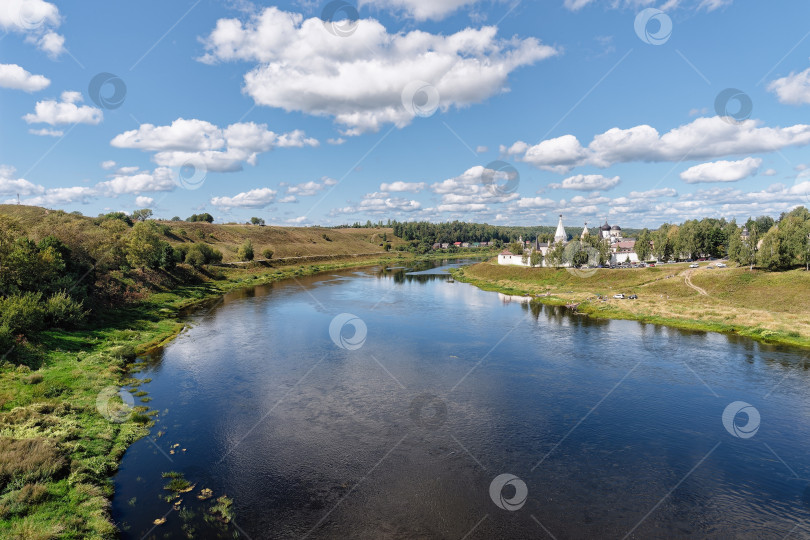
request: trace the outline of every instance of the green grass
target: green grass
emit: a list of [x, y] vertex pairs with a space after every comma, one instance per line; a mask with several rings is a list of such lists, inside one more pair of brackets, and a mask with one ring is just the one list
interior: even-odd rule
[[[699, 269], [690, 276], [693, 284], [706, 290], [709, 296], [700, 295], [686, 284], [682, 274], [689, 269], [687, 265], [669, 265], [635, 269], [600, 269], [588, 277], [581, 277], [564, 269], [528, 268], [498, 265], [490, 261], [453, 271], [455, 278], [483, 289], [515, 295], [535, 295], [534, 301], [550, 304], [578, 304], [577, 311], [598, 318], [625, 319], [694, 330], [733, 333], [762, 342], [810, 348], [810, 295], [796, 293], [810, 290], [810, 273], [798, 269], [784, 272], [750, 271], [746, 268]], [[638, 301], [614, 300], [610, 298], [618, 292], [639, 295]], [[606, 302], [596, 295], [607, 296]]]

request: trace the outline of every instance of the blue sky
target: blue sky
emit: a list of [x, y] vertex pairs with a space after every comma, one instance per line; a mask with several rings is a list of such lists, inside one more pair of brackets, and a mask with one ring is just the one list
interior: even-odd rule
[[132, 2], [9, 0], [0, 11], [0, 200], [80, 211], [87, 215], [149, 206], [164, 219], [208, 210], [219, 222], [243, 221], [255, 215], [275, 224], [329, 225], [383, 219], [443, 221], [457, 219], [498, 224], [551, 225], [562, 212], [568, 225], [608, 221], [626, 226], [650, 226], [708, 216], [742, 219], [810, 204], [810, 34], [810, 3], [785, 1], [768, 3], [737, 0], [490, 0], [364, 0], [358, 3], [181, 0]]

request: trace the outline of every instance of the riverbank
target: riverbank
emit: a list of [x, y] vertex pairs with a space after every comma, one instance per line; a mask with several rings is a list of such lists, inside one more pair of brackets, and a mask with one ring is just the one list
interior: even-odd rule
[[[36, 343], [24, 344], [26, 364], [14, 365], [4, 358], [0, 375], [0, 537], [27, 539], [70, 538], [115, 538], [118, 530], [109, 517], [109, 506], [113, 491], [111, 480], [129, 444], [147, 434], [152, 421], [160, 412], [149, 409], [149, 396], [140, 386], [149, 381], [137, 377], [137, 357], [169, 342], [186, 327], [180, 320], [184, 311], [215, 298], [231, 290], [330, 271], [378, 265], [401, 265], [428, 258], [475, 257], [475, 253], [434, 253], [421, 257], [400, 254], [363, 258], [353, 257], [305, 266], [273, 266], [257, 263], [241, 268], [209, 268], [198, 283], [154, 290], [138, 301], [110, 308], [94, 316], [94, 324], [77, 331], [43, 331]], [[131, 406], [126, 408], [115, 392], [121, 387], [132, 395]]]
[[[745, 268], [707, 268], [704, 262], [699, 269], [690, 269], [686, 263], [634, 269], [599, 269], [583, 272], [570, 272], [566, 269], [532, 268], [499, 265], [493, 262], [483, 262], [478, 264], [452, 271], [455, 279], [472, 284], [482, 289], [517, 295], [533, 295], [533, 301], [556, 305], [575, 305], [578, 312], [597, 318], [626, 319], [693, 330], [732, 333], [766, 343], [810, 348], [810, 298], [797, 292], [810, 290], [810, 272], [795, 270], [784, 272], [767, 272]], [[612, 298], [617, 293], [639, 295], [637, 300]]]

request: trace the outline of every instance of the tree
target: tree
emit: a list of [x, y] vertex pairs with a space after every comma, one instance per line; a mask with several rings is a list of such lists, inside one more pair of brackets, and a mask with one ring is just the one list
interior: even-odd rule
[[96, 224], [100, 224], [107, 220], [118, 220], [123, 222], [128, 226], [132, 226], [133, 222], [129, 216], [123, 212], [112, 212], [105, 214], [100, 214], [98, 218], [95, 220]]
[[132, 218], [138, 221], [145, 221], [153, 216], [153, 212], [151, 209], [145, 208], [144, 209], [140, 209], [132, 211]]
[[250, 223], [254, 225], [264, 226], [266, 221], [262, 218], [256, 217], [251, 217], [250, 219]]
[[126, 258], [128, 262], [132, 267], [144, 268], [158, 268], [167, 243], [162, 241], [158, 228], [154, 222], [137, 222], [130, 232], [127, 239], [126, 254]]
[[743, 246], [741, 250], [741, 257], [745, 262], [745, 263], [750, 265], [750, 270], [752, 270], [757, 259], [757, 254], [759, 247], [758, 245], [759, 241], [759, 230], [757, 224], [754, 222], [749, 225], [749, 235], [743, 242]]
[[171, 218], [171, 221], [175, 222], [176, 221], [181, 221], [181, 218], [179, 216], [175, 216]]
[[191, 222], [205, 222], [212, 223], [215, 219], [208, 213], [204, 213], [200, 214], [193, 214], [185, 220]]
[[546, 260], [549, 266], [559, 267], [564, 263], [564, 259], [565, 245], [560, 242], [552, 245], [549, 249], [546, 256]]
[[209, 264], [215, 262], [220, 262], [222, 259], [222, 253], [208, 245], [195, 243], [188, 247], [185, 254], [185, 262], [196, 268], [200, 268], [205, 264]]
[[536, 250], [531, 253], [530, 259], [530, 263], [532, 267], [540, 266], [543, 262], [543, 256], [541, 250]]
[[650, 244], [652, 240], [652, 236], [647, 228], [644, 228], [638, 236], [635, 243], [634, 250], [640, 261], [644, 261], [648, 259], [652, 251]]
[[274, 252], [272, 249], [266, 248], [262, 251], [262, 255], [265, 259], [269, 260], [272, 259]]
[[254, 258], [254, 251], [251, 240], [247, 239], [239, 248], [237, 252], [238, 258], [242, 261], [252, 261]]
[[524, 250], [524, 245], [519, 242], [513, 242], [509, 244], [508, 248], [510, 252], [516, 255], [522, 255]]

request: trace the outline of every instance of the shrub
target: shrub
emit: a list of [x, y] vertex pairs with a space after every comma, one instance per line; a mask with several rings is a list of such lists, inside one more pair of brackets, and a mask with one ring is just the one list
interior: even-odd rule
[[20, 295], [13, 295], [0, 300], [0, 327], [7, 327], [11, 333], [21, 333], [30, 332], [42, 329], [44, 326], [46, 313], [42, 300], [42, 293], [37, 293], [27, 292]]
[[262, 252], [262, 256], [266, 259], [271, 259], [274, 253], [274, 251], [268, 248], [265, 248]]
[[186, 219], [186, 221], [191, 222], [197, 222], [202, 221], [212, 223], [215, 219], [208, 213], [204, 213], [200, 214], [194, 214]]
[[6, 325], [0, 325], [0, 359], [15, 345], [15, 339], [14, 334], [10, 328]]
[[251, 240], [247, 239], [239, 248], [237, 254], [238, 258], [242, 261], [252, 261], [254, 258], [254, 251]]
[[47, 299], [45, 303], [45, 316], [48, 323], [54, 326], [62, 327], [75, 325], [80, 322], [87, 316], [87, 312], [83, 310], [83, 306], [82, 302], [78, 302], [72, 298], [63, 290], [54, 294]]
[[185, 256], [185, 262], [197, 268], [199, 268], [205, 264], [208, 264], [222, 261], [222, 253], [206, 244], [193, 244], [188, 247]]
[[132, 226], [133, 222], [129, 216], [123, 212], [112, 212], [105, 214], [101, 214], [93, 221], [97, 224], [101, 224], [100, 223], [106, 220], [118, 220], [124, 222], [127, 226]]

